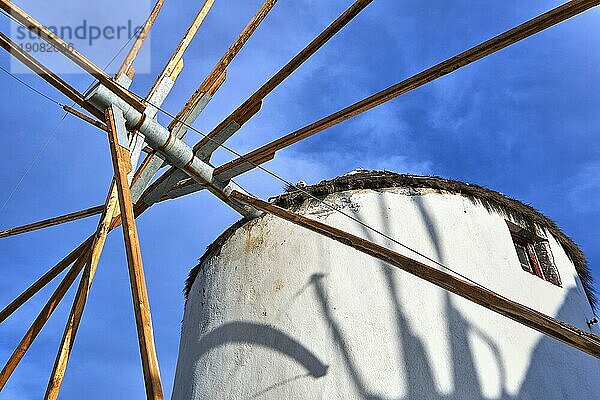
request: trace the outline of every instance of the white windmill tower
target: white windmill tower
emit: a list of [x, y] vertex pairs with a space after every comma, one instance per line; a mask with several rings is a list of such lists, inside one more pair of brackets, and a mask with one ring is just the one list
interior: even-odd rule
[[[473, 191], [466, 202], [460, 183], [445, 181], [446, 188], [419, 186], [417, 177], [404, 184], [386, 184], [374, 191], [365, 182], [380, 180], [363, 172], [348, 179], [365, 183], [364, 194], [357, 185], [339, 189], [339, 179], [331, 183], [333, 190], [320, 194], [312, 187], [299, 187], [273, 204], [249, 195], [233, 179], [257, 167], [290, 184], [261, 166], [275, 157], [276, 152], [395, 98], [451, 72], [598, 5], [600, 0], [573, 0], [405, 80], [242, 156], [223, 144], [260, 110], [264, 99], [373, 0], [358, 0], [206, 136], [191, 126], [225, 81], [227, 68], [277, 2], [267, 0], [176, 116], [160, 108], [183, 68], [183, 55], [215, 0], [206, 0], [146, 97], [142, 98], [128, 89], [135, 74], [132, 66], [164, 2], [158, 1], [115, 78], [110, 76], [9, 0], [0, 0], [0, 8], [6, 15], [40, 37], [98, 81], [85, 95], [78, 91], [0, 32], [0, 45], [83, 110], [64, 105], [66, 111], [107, 132], [115, 175], [104, 205], [0, 232], [0, 238], [100, 214], [97, 230], [0, 311], [0, 323], [63, 272], [67, 271], [0, 373], [0, 391], [4, 387], [25, 354], [70, 287], [81, 276], [44, 399], [57, 398], [107, 234], [122, 223], [147, 399], [164, 398], [154, 342], [150, 310], [135, 219], [156, 203], [206, 189], [243, 216], [245, 225], [231, 230], [232, 236], [223, 239], [222, 258], [209, 252], [197, 276], [213, 271], [224, 273], [237, 266], [232, 281], [217, 282], [214, 276], [206, 276], [205, 283], [214, 289], [205, 300], [226, 324], [236, 318], [255, 327], [262, 316], [271, 324], [302, 312], [290, 309], [295, 303], [310, 306], [299, 318], [323, 317], [337, 344], [319, 340], [315, 324], [302, 325], [300, 330], [314, 334], [316, 350], [330, 351], [333, 345], [344, 360], [329, 359], [327, 366], [311, 349], [293, 348], [290, 357], [302, 360], [312, 378], [325, 378], [322, 394], [332, 394], [338, 381], [346, 394], [352, 390], [367, 398], [383, 397], [392, 391], [392, 380], [384, 379], [381, 388], [374, 390], [354, 363], [344, 336], [346, 331], [336, 325], [335, 303], [339, 301], [350, 312], [367, 317], [352, 332], [351, 338], [388, 331], [401, 341], [403, 335], [392, 327], [385, 310], [354, 302], [364, 293], [375, 306], [396, 307], [394, 316], [425, 330], [434, 321], [440, 326], [452, 320], [455, 298], [446, 295], [445, 312], [439, 319], [402, 316], [413, 311], [395, 296], [377, 296], [376, 292], [403, 283], [386, 272], [394, 266], [461, 298], [461, 311], [471, 302], [501, 315], [483, 314], [489, 324], [524, 327], [523, 341], [537, 336], [529, 328], [557, 341], [549, 355], [571, 362], [564, 352], [571, 351], [575, 360], [590, 364], [600, 357], [600, 338], [567, 313], [563, 321], [554, 317], [555, 310], [534, 304], [535, 299], [497, 285], [505, 280], [486, 281], [472, 270], [482, 267], [479, 259], [465, 257], [471, 247], [457, 248], [454, 235], [471, 236], [447, 225], [455, 218], [481, 230], [487, 244], [496, 233], [499, 246], [488, 249], [494, 257], [503, 255], [547, 280], [561, 283], [561, 293], [578, 285], [585, 289], [588, 283], [575, 255], [579, 254], [549, 220], [510, 201], [487, 190]], [[204, 347], [193, 344], [195, 339], [225, 341], [231, 337], [212, 334], [196, 324], [203, 316], [194, 312], [203, 305], [202, 279], [193, 279], [174, 398], [233, 397], [252, 388], [267, 396], [276, 393], [282, 382], [262, 378], [263, 373], [290, 379], [289, 392], [298, 397], [309, 381], [262, 369], [260, 362], [234, 377], [239, 380], [230, 383], [227, 376], [211, 376], [211, 370], [225, 372], [225, 365], [214, 361], [220, 355], [235, 362], [247, 360], [242, 353], [203, 353]], [[384, 220], [390, 225], [377, 227], [383, 215], [378, 196], [406, 210], [407, 221], [416, 221], [417, 213], [408, 206], [419, 199], [435, 203], [435, 215], [443, 219], [443, 235], [432, 241], [434, 224], [423, 223], [413, 232], [396, 213]], [[253, 308], [256, 293], [242, 280], [257, 272], [268, 277], [265, 284], [270, 285], [274, 272], [286, 275], [274, 283], [275, 296], [264, 310]], [[475, 333], [505, 358], [533, 347], [514, 343], [503, 344], [500, 350], [486, 335], [507, 334], [508, 330], [487, 331], [480, 325], [472, 324]], [[275, 329], [252, 334], [253, 340], [290, 349], [286, 336], [277, 336]], [[269, 236], [268, 230], [289, 231], [295, 226], [289, 244], [299, 254], [292, 260], [279, 236]], [[400, 250], [425, 244], [426, 239], [442, 247], [427, 257]], [[231, 162], [215, 167], [210, 163], [213, 152], [221, 147], [237, 156]], [[263, 353], [268, 366], [287, 372], [297, 371], [270, 353]], [[422, 312], [441, 312], [432, 301], [414, 296], [412, 306], [423, 304]], [[544, 256], [540, 240], [551, 250], [554, 270], [537, 264]], [[382, 376], [400, 372], [389, 357], [379, 365]], [[373, 349], [381, 338], [373, 334], [373, 342], [356, 353], [361, 357], [375, 357]], [[204, 137], [191, 148], [182, 140], [189, 130]], [[295, 196], [307, 196], [291, 210], [282, 206]], [[173, 118], [167, 128], [159, 124], [156, 117], [159, 112]], [[243, 300], [237, 309], [228, 285], [240, 283], [232, 288]], [[361, 292], [330, 294], [329, 289], [359, 288]], [[364, 221], [357, 222], [352, 206], [365, 210]], [[574, 301], [591, 316], [582, 294]], [[228, 252], [227, 247], [250, 246], [239, 254]], [[264, 252], [278, 261], [271, 267], [261, 256]], [[319, 245], [329, 253], [327, 262], [320, 261]], [[422, 293], [433, 289], [420, 283], [411, 287]], [[337, 368], [343, 364], [352, 378], [343, 377]], [[308, 285], [317, 298], [303, 298]], [[485, 233], [483, 219], [496, 228]], [[226, 261], [226, 257], [246, 257], [241, 262]], [[244, 231], [252, 234], [246, 241], [238, 237]], [[262, 387], [251, 383], [252, 379], [272, 386]], [[378, 278], [365, 272], [379, 268]], [[556, 285], [542, 289], [557, 294]], [[303, 269], [289, 267], [304, 260]], [[234, 336], [245, 329], [232, 329], [229, 334]], [[429, 197], [421, 192], [430, 189], [436, 193]], [[321, 195], [330, 196], [334, 204], [324, 201]], [[490, 212], [485, 204], [506, 214]], [[361, 279], [349, 273], [354, 266]], [[169, 168], [153, 181], [163, 166]], [[459, 203], [465, 215], [458, 219]], [[288, 287], [299, 290], [289, 297]], [[241, 393], [235, 384], [248, 386]], [[511, 242], [511, 231], [520, 241]], [[329, 284], [335, 278], [341, 286]], [[248, 269], [256, 263], [258, 271]], [[439, 357], [448, 359], [450, 351]]]

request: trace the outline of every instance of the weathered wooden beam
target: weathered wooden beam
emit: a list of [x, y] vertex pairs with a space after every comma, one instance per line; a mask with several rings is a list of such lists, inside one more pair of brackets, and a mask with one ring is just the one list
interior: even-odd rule
[[48, 219], [30, 224], [25, 225], [1, 231], [0, 232], [0, 238], [4, 238], [26, 233], [45, 228], [89, 217], [100, 214], [104, 210], [104, 206], [98, 206], [79, 211], [61, 216]]
[[85, 265], [87, 258], [88, 252], [84, 252], [77, 260], [67, 273], [42, 310], [26, 333], [0, 373], [0, 390], [1, 392], [12, 374], [41, 330], [69, 289]]
[[98, 118], [102, 118], [102, 114], [86, 102], [84, 96], [71, 86], [42, 64], [4, 34], [0, 32], [0, 46], [42, 78], [74, 102]]
[[161, 10], [165, 0], [158, 0], [144, 24], [138, 33], [135, 41], [115, 76], [116, 80], [118, 80], [123, 76], [133, 76], [132, 68], [135, 61], [157, 18]]
[[182, 122], [189, 125], [195, 120], [225, 80], [227, 68], [260, 25], [277, 2], [277, 0], [265, 0], [253, 17], [221, 58], [216, 64], [204, 80], [196, 91], [190, 98], [169, 126], [169, 130], [187, 130], [187, 127]]
[[83, 253], [89, 249], [91, 238], [89, 238], [49, 270], [1, 311], [0, 312], [0, 323], [4, 322], [12, 314], [26, 302], [41, 290], [45, 286], [59, 275], [81, 256]]
[[539, 32], [594, 7], [600, 4], [600, 0], [575, 0], [567, 3], [526, 22], [470, 49], [440, 63], [399, 83], [326, 117], [244, 155], [216, 169], [215, 174], [220, 180], [227, 180], [253, 169], [258, 165], [273, 159], [276, 152], [293, 144], [382, 104], [478, 60]]
[[[215, 0], [206, 0], [200, 9], [189, 27], [160, 74], [149, 92], [146, 98], [149, 104], [148, 113], [151, 109], [153, 112], [152, 118], [158, 111], [157, 107], [160, 107], [175, 84], [183, 67], [183, 57], [185, 53], [213, 5]], [[144, 160], [134, 175], [132, 189], [132, 200], [136, 202], [148, 184], [164, 164], [165, 160], [161, 155], [153, 150]]]
[[513, 301], [487, 289], [415, 260], [372, 242], [325, 224], [297, 214], [250, 196], [235, 192], [231, 196], [252, 206], [302, 227], [337, 241], [436, 285], [450, 292], [460, 296], [559, 341], [600, 359], [600, 337]]
[[119, 212], [118, 198], [114, 181], [103, 208], [105, 210], [99, 223], [97, 229], [90, 246], [90, 256], [79, 285], [62, 338], [45, 394], [45, 400], [57, 400], [62, 383], [78, 329], [86, 304], [89, 293], [98, 265], [107, 236], [110, 231], [110, 226], [113, 219]]
[[[171, 122], [167, 129], [179, 138], [183, 138], [186, 134], [189, 126], [193, 124], [211, 100], [214, 95], [225, 81], [227, 68], [235, 58], [275, 5], [278, 0], [265, 0], [265, 1], [236, 39], [207, 76], [196, 91], [186, 103], [182, 109]], [[185, 178], [187, 174], [174, 168], [166, 172], [170, 177], [161, 179], [161, 185], [153, 196], [154, 201], [159, 201], [170, 188], [179, 181]], [[162, 164], [156, 164], [152, 170], [154, 176]], [[145, 164], [141, 167], [146, 168]], [[145, 175], [149, 175], [147, 171]]]
[[299, 53], [231, 114], [194, 147], [199, 157], [208, 160], [210, 156], [219, 145], [223, 143], [234, 134], [254, 115], [260, 110], [262, 100], [313, 55], [336, 34], [372, 2], [372, 0], [358, 0], [311, 42]]
[[127, 256], [138, 336], [147, 395], [147, 399], [163, 399], [163, 395], [157, 356], [154, 341], [151, 317], [141, 254], [135, 221], [135, 217], [128, 180], [128, 175], [132, 168], [129, 151], [119, 139], [123, 134], [118, 131], [125, 131], [125, 120], [121, 111], [110, 106], [106, 112], [107, 125], [109, 126], [109, 140], [116, 184], [123, 227], [123, 232]]
[[65, 111], [82, 120], [106, 132], [108, 131], [108, 127], [102, 122], [89, 116], [86, 114], [72, 107], [65, 105], [61, 106]]
[[171, 56], [169, 60], [156, 80], [152, 88], [151, 88], [149, 97], [152, 97], [152, 94], [161, 90], [159, 88], [165, 78], [170, 78], [174, 82], [183, 67], [183, 56], [208, 14], [216, 0], [205, 0], [186, 32]]
[[131, 106], [141, 112], [143, 112], [145, 105], [132, 93], [122, 87], [113, 80], [101, 69], [55, 34], [9, 0], [0, 0], [0, 8], [11, 15], [17, 21], [30, 31], [51, 45], [85, 71], [91, 75], [112, 91]]
[[[215, 149], [240, 129], [242, 125], [261, 109], [262, 100], [306, 61], [365, 8], [370, 4], [373, 0], [358, 0], [349, 8], [272, 77], [231, 114], [216, 127], [203, 139], [194, 146], [194, 150], [197, 156], [208, 161]], [[155, 191], [149, 197], [157, 201], [165, 196], [172, 186], [185, 177], [175, 168], [171, 168], [160, 177], [153, 186]], [[194, 185], [197, 191], [202, 185]], [[179, 123], [183, 122], [190, 125], [178, 118]]]

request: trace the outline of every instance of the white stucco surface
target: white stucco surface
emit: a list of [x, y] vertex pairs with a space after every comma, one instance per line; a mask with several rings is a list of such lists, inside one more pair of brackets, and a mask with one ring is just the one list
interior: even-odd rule
[[[269, 215], [242, 226], [223, 246], [220, 253], [205, 262], [190, 292], [185, 311], [173, 399], [517, 399], [600, 399], [600, 361], [546, 337], [530, 329], [345, 246]], [[326, 199], [408, 246], [436, 260], [504, 296], [587, 330], [586, 321], [594, 317], [571, 261], [553, 236], [548, 238], [563, 287], [555, 286], [521, 269], [504, 216], [491, 211], [461, 196], [433, 191], [396, 188], [383, 191], [362, 190], [332, 194]], [[432, 263], [362, 227], [343, 216], [315, 205], [306, 205], [298, 212], [377, 242], [427, 263]]]

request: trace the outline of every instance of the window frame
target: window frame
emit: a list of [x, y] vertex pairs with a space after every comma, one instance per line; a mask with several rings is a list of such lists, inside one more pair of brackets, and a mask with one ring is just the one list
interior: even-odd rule
[[[506, 219], [506, 223], [509, 229], [516, 257], [522, 270], [556, 286], [562, 287], [562, 283], [549, 243], [548, 239], [541, 237], [535, 233], [520, 226]], [[528, 264], [524, 264], [522, 260], [523, 255], [527, 258]], [[543, 256], [540, 260], [540, 252]], [[543, 245], [543, 249], [539, 248]]]

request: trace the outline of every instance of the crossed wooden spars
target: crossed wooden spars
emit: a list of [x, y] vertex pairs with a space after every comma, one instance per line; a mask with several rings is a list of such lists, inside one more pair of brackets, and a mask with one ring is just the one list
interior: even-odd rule
[[[349, 8], [232, 113], [192, 148], [187, 148], [182, 139], [225, 80], [228, 66], [274, 6], [277, 0], [265, 0], [255, 15], [167, 128], [159, 127], [156, 116], [183, 68], [183, 55], [215, 1], [206, 0], [145, 99], [141, 99], [128, 89], [135, 74], [133, 64], [165, 1], [157, 2], [115, 77], [111, 77], [10, 1], [0, 0], [0, 7], [15, 19], [55, 47], [98, 81], [97, 87], [109, 94], [109, 103], [99, 103], [80, 93], [0, 32], [0, 45], [79, 106], [86, 112], [65, 105], [65, 110], [107, 132], [114, 171], [114, 178], [104, 205], [0, 232], [0, 237], [10, 236], [102, 213], [96, 232], [46, 273], [0, 312], [0, 323], [64, 270], [68, 271], [9, 359], [0, 374], [0, 391], [40, 331], [78, 276], [83, 271], [47, 388], [45, 399], [57, 398], [89, 292], [108, 232], [122, 224], [147, 398], [162, 399], [163, 394], [153, 335], [150, 310], [135, 219], [155, 203], [207, 189], [247, 218], [269, 213], [326, 236], [408, 272], [593, 356], [600, 357], [600, 337], [584, 331], [508, 299], [482, 287], [335, 228], [280, 208], [249, 195], [233, 183], [232, 179], [273, 159], [277, 151], [373, 108], [462, 67], [600, 4], [600, 0], [573, 0], [375, 94], [216, 168], [209, 165], [213, 152], [235, 133], [261, 109], [262, 100], [373, 1], [357, 0]], [[164, 165], [172, 166], [150, 185], [153, 178]], [[147, 153], [139, 167], [133, 171], [142, 152]], [[151, 129], [162, 131], [161, 141]]]

